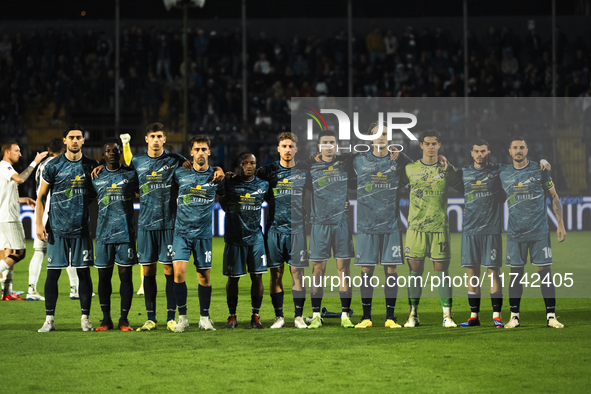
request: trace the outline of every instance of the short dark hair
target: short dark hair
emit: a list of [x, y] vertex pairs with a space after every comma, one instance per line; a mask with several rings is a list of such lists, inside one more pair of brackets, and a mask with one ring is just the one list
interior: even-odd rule
[[154, 123], [149, 124], [146, 129], [146, 135], [150, 134], [151, 133], [161, 131], [164, 133], [164, 126], [163, 124], [158, 122], [154, 122]]
[[511, 138], [509, 142], [509, 148], [511, 148], [512, 142], [515, 141], [524, 141], [526, 145], [527, 148], [528, 144], [527, 141], [523, 136], [519, 135]]
[[10, 140], [2, 144], [1, 149], [2, 153], [2, 157], [4, 157], [5, 152], [11, 150], [12, 146], [14, 145], [18, 145], [18, 142], [15, 140]]
[[298, 143], [298, 138], [294, 133], [290, 132], [282, 132], [277, 138], [278, 143], [279, 143], [284, 140], [289, 139], [293, 142]]
[[335, 137], [336, 140], [337, 138], [336, 133], [330, 130], [323, 130], [325, 131], [321, 131], [318, 137], [318, 143], [320, 143], [321, 138], [325, 136], [330, 136]]
[[482, 139], [476, 139], [472, 142], [471, 146], [480, 146], [484, 145], [486, 146], [488, 150], [490, 150], [490, 146], [488, 142], [486, 140]]
[[49, 141], [49, 142], [47, 147], [49, 152], [52, 153], [61, 153], [64, 148], [63, 139], [58, 138], [54, 138]]
[[383, 122], [377, 121], [375, 121], [370, 124], [366, 132], [367, 136], [368, 135], [372, 134], [373, 129], [379, 126], [382, 127], [387, 128], [387, 126], [386, 122], [382, 121]]
[[75, 123], [73, 124], [72, 124], [67, 127], [66, 128], [63, 133], [63, 138], [66, 138], [68, 135], [70, 131], [77, 130], [81, 131], [83, 135], [83, 137], [86, 131], [82, 125], [80, 124]]
[[105, 140], [103, 144], [103, 149], [107, 144], [111, 144], [112, 143], [121, 146], [120, 142], [117, 138], [111, 137], [110, 137], [106, 139]]
[[211, 149], [211, 142], [208, 136], [203, 134], [201, 134], [193, 137], [190, 141], [190, 149], [193, 149], [194, 144], [197, 143], [206, 143], [209, 149], [210, 147]]
[[433, 137], [437, 138], [437, 142], [441, 143], [441, 134], [436, 130], [432, 129], [430, 130], [426, 130], [422, 132], [421, 133], [419, 139], [419, 143], [423, 143], [425, 138], [428, 137]]
[[256, 156], [252, 152], [248, 151], [242, 151], [238, 156], [236, 160], [236, 165], [237, 167], [241, 167], [242, 163], [248, 155], [252, 155], [255, 159], [256, 161]]

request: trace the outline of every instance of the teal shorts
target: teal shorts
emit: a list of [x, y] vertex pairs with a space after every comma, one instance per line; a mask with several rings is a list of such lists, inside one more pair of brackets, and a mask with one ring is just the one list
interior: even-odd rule
[[94, 265], [93, 241], [90, 237], [78, 238], [65, 238], [55, 235], [51, 235], [51, 242], [48, 242], [47, 253], [47, 269], [62, 269], [71, 266], [77, 268], [89, 267]]
[[360, 266], [376, 266], [379, 262], [383, 265], [399, 265], [403, 264], [402, 247], [402, 241], [400, 232], [389, 234], [364, 234], [358, 233], [356, 240], [356, 254], [355, 265]]
[[487, 235], [468, 235], [464, 233], [462, 234], [461, 255], [461, 263], [462, 267], [472, 267], [481, 265], [488, 268], [498, 268], [502, 266], [502, 239], [501, 234]]
[[265, 239], [267, 248], [268, 262], [268, 267], [271, 268], [279, 267], [285, 262], [291, 266], [298, 268], [308, 267], [307, 244], [306, 236], [302, 233], [296, 233], [288, 234], [280, 232], [270, 228], [265, 235]]
[[135, 242], [115, 244], [104, 244], [99, 241], [96, 242], [95, 261], [95, 266], [98, 268], [107, 268], [117, 264], [118, 266], [129, 267], [137, 264], [137, 254]]
[[158, 261], [164, 264], [172, 264], [173, 256], [173, 240], [174, 230], [163, 230], [147, 231], [140, 229], [138, 231], [138, 245], [137, 249], [138, 253], [138, 263], [144, 265], [148, 265]]
[[262, 274], [267, 272], [267, 257], [264, 243], [253, 245], [236, 245], [226, 243], [225, 245], [223, 259], [223, 275], [230, 277], [239, 277], [244, 276], [248, 273], [255, 274]]
[[313, 224], [311, 228], [310, 245], [310, 255], [309, 259], [312, 261], [323, 261], [328, 260], [331, 256], [331, 249], [334, 254], [335, 259], [351, 259], [355, 257], [351, 231], [349, 229], [348, 222], [344, 221], [339, 224], [329, 225], [325, 225]]
[[552, 256], [550, 240], [550, 236], [549, 233], [547, 237], [537, 241], [523, 242], [517, 242], [513, 241], [508, 238], [507, 243], [506, 265], [513, 267], [523, 267], [527, 261], [528, 251], [529, 253], [531, 263], [536, 266], [550, 266], [552, 263]]
[[194, 264], [197, 269], [210, 269], [212, 264], [212, 238], [198, 238], [188, 239], [177, 235], [174, 239], [173, 246], [173, 261], [189, 261], [192, 252], [194, 260]]

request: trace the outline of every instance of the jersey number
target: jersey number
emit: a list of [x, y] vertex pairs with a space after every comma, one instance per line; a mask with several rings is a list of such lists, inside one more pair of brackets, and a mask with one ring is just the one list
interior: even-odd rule
[[440, 242], [439, 244], [441, 253], [448, 252], [448, 247], [449, 249], [448, 242]]
[[392, 252], [392, 257], [399, 257], [401, 256], [400, 251], [401, 247], [399, 246], [393, 246], [392, 248], [393, 254]]
[[300, 252], [300, 261], [303, 262], [305, 261], [305, 252], [306, 251], [302, 250]]
[[545, 254], [545, 258], [547, 259], [552, 257], [552, 255], [551, 248], [549, 247], [544, 247], [543, 250]]
[[206, 264], [207, 262], [211, 262], [212, 256], [212, 251], [206, 251], [205, 254], [205, 260]]
[[87, 262], [88, 261], [92, 261], [91, 251], [87, 250], [83, 250], [83, 261]]
[[167, 245], [167, 251], [168, 249], [167, 255], [168, 257], [172, 257], [174, 255], [173, 250], [173, 246], [171, 245]]
[[495, 261], [497, 256], [497, 252], [496, 249], [492, 249], [491, 252], [491, 260], [494, 261]]
[[128, 248], [128, 259], [133, 259], [134, 255], [133, 250], [132, 248]]
[[262, 255], [261, 257], [263, 266], [265, 266], [266, 268], [267, 264], [267, 260], [266, 255]]

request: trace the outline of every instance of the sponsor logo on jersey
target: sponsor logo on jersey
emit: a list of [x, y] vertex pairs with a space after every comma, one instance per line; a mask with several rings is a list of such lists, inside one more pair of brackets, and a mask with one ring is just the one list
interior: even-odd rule
[[208, 189], [201, 185], [196, 185], [195, 187], [190, 187], [190, 191], [189, 194], [192, 195], [202, 197], [206, 196]]
[[474, 192], [487, 190], [488, 187], [486, 182], [482, 182], [481, 180], [477, 180], [476, 183], [471, 184], [472, 189]]
[[323, 170], [323, 174], [326, 178], [326, 176], [339, 175], [339, 169], [332, 166], [329, 166], [328, 169]]
[[256, 197], [252, 197], [250, 193], [246, 193], [245, 195], [240, 195], [240, 199], [239, 203], [242, 204], [254, 205], [256, 201]]
[[162, 174], [159, 173], [155, 171], [154, 170], [151, 174], [147, 175], [147, 181], [148, 183], [153, 182], [162, 182]]

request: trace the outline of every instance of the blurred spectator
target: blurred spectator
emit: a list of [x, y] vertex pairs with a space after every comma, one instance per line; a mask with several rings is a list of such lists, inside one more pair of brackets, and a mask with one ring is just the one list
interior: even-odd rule
[[8, 34], [4, 34], [1, 41], [0, 42], [0, 62], [4, 62], [10, 57], [12, 57], [12, 43]]
[[386, 53], [386, 48], [383, 35], [378, 27], [375, 27], [373, 31], [369, 33], [366, 37], [366, 46], [370, 56], [370, 61], [372, 65], [381, 57]]
[[148, 74], [148, 80], [145, 85], [145, 109], [146, 123], [150, 123], [159, 121], [159, 113], [160, 107], [162, 103], [162, 88], [156, 77], [153, 72], [150, 71]]
[[504, 74], [511, 76], [515, 75], [519, 69], [519, 64], [517, 58], [513, 56], [512, 50], [508, 48], [503, 50], [503, 59], [501, 63], [501, 69]]
[[161, 77], [166, 78], [167, 83], [171, 84], [173, 80], [170, 69], [171, 65], [171, 50], [169, 40], [166, 34], [162, 33], [158, 35], [157, 47], [156, 49], [157, 53], [157, 57], [156, 76]]
[[267, 57], [266, 53], [262, 52], [260, 53], [259, 54], [259, 58], [257, 62], [255, 63], [254, 68], [254, 73], [258, 74], [262, 74], [266, 75], [270, 73], [270, 64], [268, 60], [267, 61]]
[[198, 70], [203, 71], [207, 68], [208, 63], [208, 59], [207, 55], [209, 47], [209, 39], [205, 33], [204, 29], [199, 28], [197, 31], [197, 35], [194, 39], [193, 43]]
[[215, 125], [219, 123], [220, 106], [216, 99], [212, 93], [208, 93], [206, 100], [202, 103], [202, 107], [201, 112], [203, 114], [202, 127], [206, 127], [209, 124]]
[[96, 51], [99, 64], [103, 69], [110, 69], [110, 58], [113, 51], [113, 45], [111, 40], [107, 36], [105, 32], [101, 32], [99, 39], [97, 41], [97, 49]]
[[385, 53], [386, 57], [386, 61], [388, 65], [392, 65], [394, 63], [394, 59], [398, 52], [399, 45], [398, 40], [391, 29], [386, 31], [386, 35], [384, 38]]
[[66, 73], [61, 70], [58, 74], [58, 78], [55, 83], [54, 90], [54, 101], [55, 109], [52, 116], [52, 122], [57, 123], [59, 114], [63, 106], [66, 111], [66, 115], [67, 117], [68, 105], [68, 101], [70, 97], [70, 80]]
[[170, 130], [174, 133], [179, 132], [179, 122], [181, 110], [182, 103], [181, 96], [181, 85], [175, 84], [170, 91], [169, 96], [168, 104], [169, 126]]

